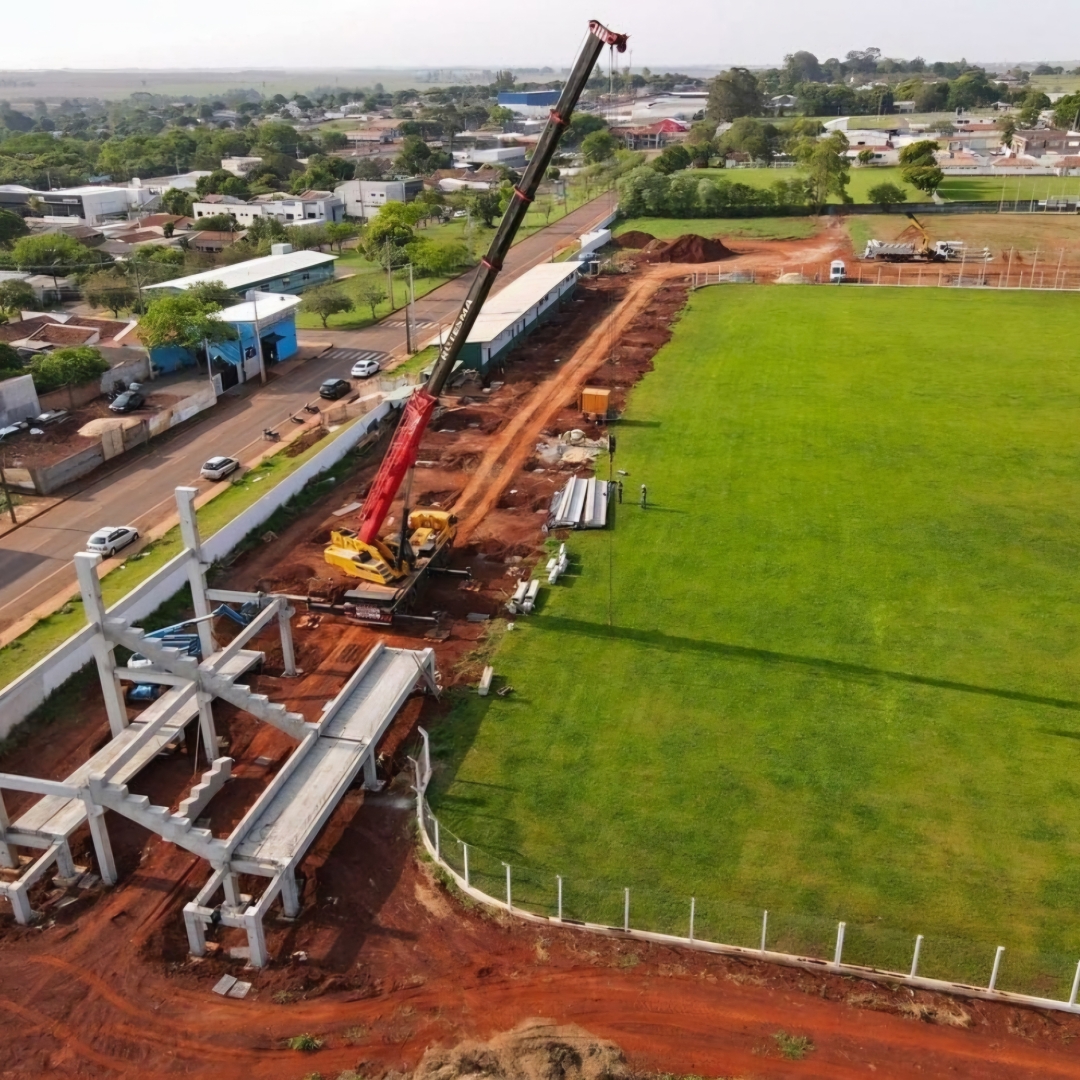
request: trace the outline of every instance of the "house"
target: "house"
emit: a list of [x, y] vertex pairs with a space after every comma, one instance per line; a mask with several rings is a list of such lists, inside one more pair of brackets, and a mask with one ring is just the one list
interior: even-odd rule
[[894, 107], [897, 113], [902, 114], [914, 114], [916, 111], [916, 102], [913, 100], [905, 100], [903, 101], [894, 101]]
[[662, 149], [672, 142], [681, 141], [689, 131], [690, 126], [687, 122], [672, 118], [666, 118], [644, 126], [634, 126], [612, 127], [609, 132], [617, 139], [622, 139], [627, 149], [635, 150]]
[[[237, 383], [259, 376], [260, 366], [266, 367], [292, 357], [298, 350], [295, 317], [301, 302], [299, 297], [286, 294], [252, 293], [248, 300], [220, 311], [214, 317], [232, 325], [237, 332], [237, 338], [210, 345], [211, 361], [233, 366]], [[223, 378], [226, 388], [233, 383]]]
[[498, 94], [498, 106], [511, 109], [518, 116], [546, 116], [558, 103], [561, 91], [555, 90], [517, 92], [513, 91], [503, 91]]
[[220, 282], [231, 292], [242, 295], [251, 290], [281, 294], [297, 294], [308, 288], [333, 280], [336, 256], [315, 251], [294, 251], [289, 243], [272, 244], [270, 255], [144, 287], [143, 293], [151, 297], [158, 294], [175, 295], [195, 285], [210, 282]]
[[193, 203], [192, 214], [197, 227], [198, 219], [226, 214], [231, 214], [242, 227], [250, 226], [256, 218], [270, 216], [278, 218], [284, 224], [322, 224], [341, 221], [345, 215], [342, 200], [329, 191], [309, 190], [295, 196], [277, 192], [260, 195], [247, 202], [234, 196], [211, 194]]
[[258, 156], [237, 156], [235, 157], [228, 157], [221, 160], [221, 168], [241, 178], [245, 177], [263, 163], [263, 158]]
[[526, 164], [526, 149], [523, 145], [512, 146], [483, 149], [472, 148], [453, 152], [454, 164], [458, 166], [480, 165], [484, 164], [497, 165], [517, 169], [524, 168]]
[[375, 214], [388, 202], [410, 203], [423, 191], [424, 183], [421, 178], [410, 178], [405, 180], [379, 181], [351, 180], [343, 182], [335, 188], [334, 195], [343, 203], [345, 216], [366, 221]]
[[247, 235], [247, 231], [227, 232], [208, 230], [198, 230], [185, 234], [186, 245], [189, 249], [200, 253], [215, 254], [219, 253], [227, 247], [244, 239]]
[[496, 188], [502, 183], [502, 176], [499, 171], [489, 166], [485, 166], [478, 169], [451, 169], [437, 170], [424, 179], [425, 185], [444, 193], [452, 193], [462, 191], [488, 191]]
[[[70, 314], [66, 312], [23, 312], [21, 320], [0, 325], [0, 340], [15, 349], [25, 358], [38, 354], [47, 353], [59, 348], [83, 346], [116, 349], [141, 346], [133, 332], [137, 324], [134, 320], [100, 318]], [[49, 278], [49, 288], [53, 281]]]
[[1080, 152], [1080, 133], [1050, 128], [1037, 128], [1016, 131], [1013, 136], [1013, 146], [1019, 155], [1038, 158], [1049, 155], [1067, 156]]
[[799, 99], [794, 95], [786, 94], [771, 97], [767, 106], [769, 111], [777, 113], [795, 108]]

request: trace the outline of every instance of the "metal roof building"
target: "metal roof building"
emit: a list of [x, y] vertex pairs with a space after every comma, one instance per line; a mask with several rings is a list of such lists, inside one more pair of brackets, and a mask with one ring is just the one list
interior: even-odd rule
[[194, 286], [210, 282], [221, 282], [229, 291], [241, 293], [251, 290], [281, 294], [296, 294], [307, 288], [333, 280], [336, 256], [315, 251], [279, 251], [290, 245], [274, 245], [274, 254], [144, 287], [144, 292], [158, 292], [166, 294], [177, 294]]
[[460, 355], [465, 366], [484, 371], [497, 362], [543, 319], [556, 311], [561, 300], [574, 290], [580, 265], [575, 261], [542, 264], [527, 272], [498, 293], [488, 297]]

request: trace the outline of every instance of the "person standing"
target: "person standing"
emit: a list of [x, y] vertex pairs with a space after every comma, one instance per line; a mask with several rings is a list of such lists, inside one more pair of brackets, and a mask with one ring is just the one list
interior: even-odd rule
[[642, 484], [640, 491], [640, 505], [642, 509], [647, 509], [647, 489], [645, 484]]

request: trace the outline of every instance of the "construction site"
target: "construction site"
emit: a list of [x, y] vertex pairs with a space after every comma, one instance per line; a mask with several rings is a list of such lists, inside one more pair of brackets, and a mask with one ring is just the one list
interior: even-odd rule
[[[812, 1030], [818, 1049], [796, 1067], [800, 1076], [1075, 1076], [1080, 1016], [852, 978], [823, 966], [788, 967], [527, 920], [476, 905], [424, 852], [416, 828], [427, 733], [448, 722], [456, 701], [489, 687], [495, 633], [540, 606], [559, 576], [560, 545], [572, 544], [575, 528], [613, 528], [608, 506], [624, 498], [613, 443], [630, 394], [667, 341], [701, 273], [747, 281], [812, 280], [838, 258], [857, 265], [849, 239], [832, 220], [810, 241], [723, 242], [690, 235], [666, 244], [642, 233], [621, 236], [606, 273], [578, 278], [534, 331], [475, 369], [456, 364], [514, 231], [512, 207], [466, 305], [426, 384], [381, 421], [344, 481], [329, 487], [297, 521], [235, 558], [211, 565], [196, 526], [191, 489], [176, 491], [190, 607], [183, 622], [152, 632], [105, 609], [93, 554], [75, 556], [95, 661], [61, 690], [63, 718], [23, 730], [0, 757], [0, 1012], [5, 1019], [3, 1076], [501, 1076], [794, 1075], [781, 1032]], [[619, 37], [600, 27], [579, 66], [587, 75], [602, 44], [619, 46]], [[919, 267], [884, 270], [913, 285]], [[528, 173], [519, 190], [522, 209], [530, 198]]]

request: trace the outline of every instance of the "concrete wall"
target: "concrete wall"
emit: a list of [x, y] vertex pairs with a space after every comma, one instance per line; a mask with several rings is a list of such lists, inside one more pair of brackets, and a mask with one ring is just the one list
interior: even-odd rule
[[[338, 435], [299, 469], [273, 488], [244, 512], [204, 542], [204, 556], [211, 561], [222, 560], [250, 532], [265, 522], [274, 511], [299, 492], [318, 475], [337, 463], [367, 435], [370, 428], [388, 415], [392, 408], [385, 402]], [[0, 692], [0, 739], [4, 738], [52, 693], [93, 659], [91, 648], [92, 630], [86, 626]], [[124, 617], [135, 624], [144, 619], [184, 587], [187, 581], [186, 555], [180, 554], [109, 609], [109, 615]]]
[[42, 411], [53, 409], [71, 409], [78, 408], [100, 397], [102, 392], [98, 383], [92, 382], [79, 386], [65, 387], [39, 395], [39, 401]]
[[0, 382], [0, 426], [40, 413], [39, 401], [31, 375], [21, 375]]
[[[29, 489], [20, 486], [22, 490], [31, 490], [43, 495], [47, 495], [91, 472], [106, 461], [104, 452], [100, 442], [49, 466], [27, 469], [33, 488]], [[11, 470], [5, 470], [5, 476], [10, 477]]]

